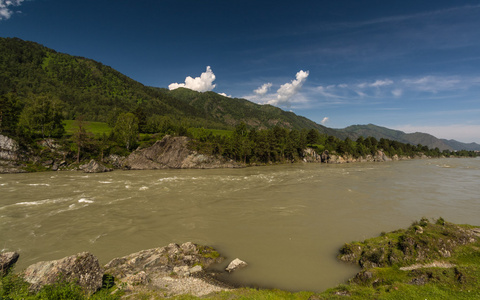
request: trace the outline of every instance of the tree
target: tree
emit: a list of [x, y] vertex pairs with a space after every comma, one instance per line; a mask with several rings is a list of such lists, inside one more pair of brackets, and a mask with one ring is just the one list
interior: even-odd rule
[[19, 117], [19, 113], [21, 110], [16, 95], [11, 93], [0, 95], [0, 133], [11, 134], [15, 134]]
[[138, 139], [138, 120], [133, 113], [124, 113], [118, 116], [114, 129], [114, 134], [117, 140], [117, 142], [126, 147], [128, 151], [134, 146]]
[[86, 131], [86, 127], [89, 123], [85, 121], [83, 116], [81, 116], [77, 118], [75, 123], [76, 127], [75, 131], [73, 135], [73, 140], [76, 145], [77, 149], [77, 163], [81, 162], [80, 161], [80, 157], [81, 151], [93, 142], [93, 134], [89, 132]]
[[20, 115], [19, 123], [24, 135], [31, 137], [41, 136], [43, 138], [48, 138], [53, 137], [57, 138], [62, 137], [65, 131], [63, 121], [63, 117], [62, 112], [64, 103], [54, 96], [30, 94], [24, 109]]

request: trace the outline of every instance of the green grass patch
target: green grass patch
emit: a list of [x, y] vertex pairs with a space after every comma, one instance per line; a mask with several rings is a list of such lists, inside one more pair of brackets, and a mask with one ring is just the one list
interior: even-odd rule
[[[86, 129], [87, 131], [99, 136], [105, 134], [107, 135], [111, 133], [112, 129], [107, 123], [101, 122], [92, 122], [88, 121], [87, 124]], [[64, 121], [65, 125], [65, 130], [67, 135], [73, 135], [77, 129], [76, 122], [75, 120], [66, 120]]]

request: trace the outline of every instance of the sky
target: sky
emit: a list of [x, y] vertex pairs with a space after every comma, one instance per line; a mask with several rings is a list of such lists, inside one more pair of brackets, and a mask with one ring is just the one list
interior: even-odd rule
[[441, 138], [480, 143], [480, 1], [423, 1], [357, 0], [317, 1], [179, 0], [81, 0], [0, 0], [0, 37], [15, 37], [36, 42], [60, 52], [95, 59], [146, 85], [171, 89], [185, 87], [199, 91], [212, 91], [234, 98], [244, 98], [260, 104], [271, 104], [305, 117], [331, 128], [342, 128], [352, 125], [369, 123], [407, 132], [425, 132]]

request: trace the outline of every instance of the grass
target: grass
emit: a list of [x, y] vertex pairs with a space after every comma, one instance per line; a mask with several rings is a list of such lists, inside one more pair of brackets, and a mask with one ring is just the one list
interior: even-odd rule
[[[86, 130], [94, 134], [95, 135], [100, 136], [104, 134], [104, 132], [107, 136], [112, 130], [112, 129], [107, 123], [101, 122], [92, 122], [88, 121], [87, 123]], [[76, 125], [75, 120], [66, 120], [64, 121], [65, 125], [65, 130], [67, 135], [73, 135], [75, 131], [78, 127]]]

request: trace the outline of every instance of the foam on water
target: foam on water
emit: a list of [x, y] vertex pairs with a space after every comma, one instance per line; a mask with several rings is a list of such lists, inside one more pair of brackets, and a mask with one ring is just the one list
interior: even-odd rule
[[82, 198], [78, 200], [78, 203], [86, 203], [91, 204], [89, 203], [94, 203], [94, 202], [93, 200], [85, 199], [87, 198]]

